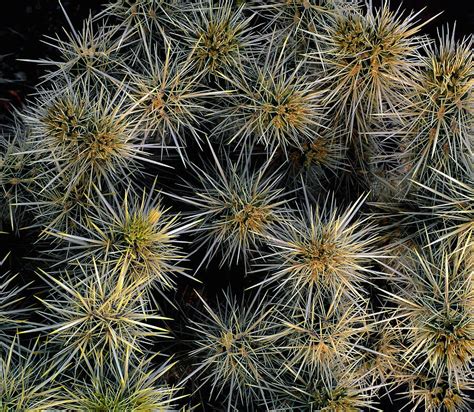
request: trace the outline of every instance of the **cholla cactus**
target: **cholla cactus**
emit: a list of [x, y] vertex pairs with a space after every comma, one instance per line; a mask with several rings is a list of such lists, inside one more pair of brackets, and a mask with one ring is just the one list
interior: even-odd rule
[[349, 170], [348, 154], [346, 145], [342, 141], [340, 129], [330, 129], [317, 133], [317, 137], [313, 141], [302, 144], [302, 150], [295, 149], [289, 153], [289, 176], [295, 186], [301, 185], [302, 180], [305, 186], [310, 192], [324, 191], [328, 191], [328, 184], [341, 173]]
[[200, 2], [196, 0], [185, 2], [181, 0], [115, 0], [106, 4], [103, 11], [95, 17], [98, 20], [103, 17], [107, 18], [111, 17], [119, 20], [119, 26], [125, 33], [134, 32], [140, 37], [143, 42], [149, 42], [149, 38], [155, 36], [162, 31], [163, 26], [170, 24], [171, 17], [179, 11], [186, 11], [186, 6], [198, 7]]
[[47, 233], [52, 230], [59, 231], [66, 233], [73, 233], [77, 235], [80, 227], [86, 220], [89, 208], [97, 202], [96, 196], [90, 189], [86, 182], [80, 182], [71, 186], [69, 179], [58, 178], [56, 174], [52, 171], [43, 171], [34, 182], [34, 184], [31, 189], [33, 201], [27, 201], [18, 204], [34, 216], [33, 226], [43, 229], [43, 235], [47, 238]]
[[[23, 348], [20, 344], [19, 339], [15, 338], [11, 343], [6, 352], [0, 351], [0, 409], [3, 411], [30, 411], [51, 410], [60, 407], [69, 403], [61, 397], [61, 385], [54, 382], [54, 376], [50, 372], [50, 366], [47, 353], [36, 353], [37, 346], [34, 346], [30, 349]], [[67, 384], [64, 380], [63, 384]]]
[[166, 384], [164, 377], [174, 365], [166, 362], [156, 369], [152, 365], [153, 358], [147, 358], [132, 366], [127, 363], [128, 359], [125, 355], [119, 364], [111, 363], [110, 366], [93, 365], [91, 370], [87, 370], [87, 379], [83, 380], [76, 379], [71, 387], [65, 389], [65, 398], [71, 403], [70, 408], [76, 410], [92, 410], [96, 411], [103, 410], [114, 412], [129, 411], [169, 411], [174, 410], [175, 403], [184, 396], [177, 396], [177, 389]]
[[286, 155], [288, 148], [297, 148], [302, 149], [304, 144], [310, 144], [317, 136], [318, 128], [323, 124], [322, 105], [322, 93], [315, 82], [305, 73], [304, 60], [294, 67], [285, 43], [279, 51], [278, 46], [272, 42], [263, 55], [259, 56], [254, 63], [234, 77], [227, 77], [229, 84], [238, 91], [229, 97], [228, 107], [217, 114], [222, 120], [216, 128], [216, 132], [225, 142], [237, 147], [241, 151], [252, 149], [257, 145], [263, 145], [268, 156], [273, 154], [274, 149], [281, 149]]
[[32, 147], [28, 140], [27, 132], [17, 120], [9, 134], [4, 135], [0, 135], [0, 218], [8, 220], [11, 231], [18, 231], [20, 226], [25, 220], [24, 212], [26, 207], [19, 206], [31, 201], [32, 199], [30, 192], [39, 170], [33, 163], [36, 156], [31, 151]]
[[472, 378], [471, 368], [474, 350], [474, 320], [472, 311], [473, 299], [473, 264], [472, 253], [466, 245], [453, 253], [447, 243], [443, 242], [435, 246], [430, 246], [422, 250], [414, 252], [412, 264], [402, 264], [401, 270], [394, 275], [394, 293], [389, 294], [390, 299], [397, 305], [397, 315], [400, 319], [399, 328], [404, 331], [407, 343], [402, 355], [403, 359], [410, 364], [414, 372], [427, 370], [433, 377], [439, 380], [443, 377], [450, 386], [456, 387]]
[[63, 9], [69, 24], [70, 32], [65, 30], [65, 38], [45, 36], [48, 40], [44, 42], [49, 45], [60, 54], [55, 60], [43, 60], [33, 61], [42, 65], [51, 66], [56, 69], [48, 72], [44, 77], [46, 81], [57, 81], [66, 75], [77, 80], [85, 80], [92, 87], [106, 83], [109, 87], [115, 83], [122, 80], [122, 65], [120, 55], [121, 49], [128, 43], [126, 38], [118, 36], [117, 27], [107, 25], [95, 26], [91, 17], [85, 20], [81, 31], [77, 31], [72, 25], [67, 15]]
[[302, 375], [294, 369], [288, 368], [287, 377], [274, 385], [271, 391], [273, 402], [269, 410], [276, 411], [343, 412], [356, 412], [361, 410], [374, 409], [373, 392], [373, 388], [362, 386], [360, 381], [356, 378], [350, 377], [341, 378], [331, 377], [329, 381], [320, 377], [307, 374]]
[[[80, 30], [66, 14], [66, 33], [46, 37], [57, 56], [38, 60], [47, 70], [26, 108], [16, 109], [10, 125], [0, 125], [0, 255], [12, 251], [11, 270], [0, 277], [0, 411], [192, 411], [198, 402], [201, 410], [326, 411], [396, 410], [406, 400], [406, 408], [436, 412], [472, 410], [473, 294], [472, 85], [473, 81], [472, 36], [456, 41], [454, 31], [441, 30], [437, 44], [422, 34], [421, 12], [406, 13], [384, 0], [380, 7], [357, 0], [108, 0], [101, 13], [88, 15]], [[197, 276], [203, 283], [206, 299], [191, 291]], [[28, 349], [21, 347], [15, 333], [37, 342]], [[215, 297], [230, 284], [240, 293]], [[37, 245], [26, 253], [35, 267], [18, 258], [33, 244]], [[188, 320], [188, 308], [195, 306], [197, 315]], [[29, 293], [40, 309], [31, 311]], [[179, 352], [179, 366], [171, 362]]]
[[339, 10], [350, 10], [359, 8], [359, 0], [353, 0], [346, 1], [342, 0], [271, 0], [267, 1], [263, 0], [249, 0], [250, 7], [263, 12], [271, 13], [275, 24], [285, 26], [293, 26], [302, 30], [306, 30], [312, 27], [311, 23], [321, 15], [328, 14], [330, 15]]
[[372, 323], [372, 327], [363, 344], [367, 349], [363, 354], [358, 371], [354, 375], [359, 377], [361, 381], [365, 381], [368, 387], [372, 387], [385, 390], [388, 394], [398, 385], [400, 385], [399, 374], [403, 372], [406, 367], [405, 363], [401, 360], [400, 332], [391, 326], [388, 320], [380, 316], [381, 320], [378, 319]]
[[243, 6], [235, 9], [230, 0], [224, 0], [215, 5], [212, 0], [208, 0], [198, 7], [191, 8], [188, 12], [181, 13], [174, 23], [177, 27], [175, 36], [187, 48], [190, 54], [190, 59], [195, 62], [197, 70], [204, 74], [220, 75], [221, 73], [230, 74], [239, 70], [251, 60], [254, 49], [260, 38], [252, 32], [251, 27], [252, 17], [245, 18], [243, 12]]
[[422, 212], [420, 213], [425, 220], [427, 224], [433, 225], [437, 232], [441, 235], [434, 243], [440, 242], [444, 239], [452, 239], [458, 238], [461, 245], [466, 242], [468, 248], [473, 246], [474, 216], [474, 179], [466, 173], [467, 178], [462, 181], [454, 178], [438, 170], [431, 169], [433, 176], [437, 176], [436, 181], [436, 187], [439, 189], [429, 187], [417, 182], [413, 182], [418, 186], [425, 190], [420, 193], [417, 193], [417, 197], [422, 205]]
[[296, 307], [286, 304], [283, 313], [283, 329], [279, 335], [285, 338], [282, 343], [278, 345], [279, 350], [285, 353], [283, 369], [289, 368], [295, 371], [296, 377], [306, 372], [313, 376], [318, 376], [324, 386], [324, 382], [330, 385], [334, 376], [343, 377], [355, 372], [365, 351], [371, 350], [364, 347], [363, 342], [371, 329], [373, 320], [367, 308], [367, 300], [361, 302], [361, 305], [353, 304], [349, 302], [334, 302], [322, 300], [311, 305]]
[[150, 343], [151, 338], [159, 338], [167, 336], [167, 330], [151, 322], [162, 321], [167, 318], [158, 315], [150, 307], [139, 281], [125, 287], [122, 278], [126, 275], [118, 272], [110, 265], [94, 266], [91, 270], [80, 267], [80, 271], [73, 277], [65, 273], [62, 278], [54, 277], [43, 272], [41, 275], [50, 288], [50, 297], [38, 300], [45, 306], [41, 313], [48, 324], [32, 330], [32, 332], [48, 331], [50, 336], [49, 345], [56, 343], [59, 345], [55, 355], [60, 369], [66, 368], [72, 359], [89, 364], [120, 361], [126, 352], [132, 349], [131, 360], [136, 359], [145, 349], [145, 345]]
[[277, 358], [277, 351], [270, 344], [275, 326], [270, 317], [272, 309], [257, 293], [250, 301], [243, 304], [238, 303], [235, 297], [229, 292], [224, 294], [224, 302], [213, 309], [199, 296], [204, 306], [204, 311], [200, 314], [202, 319], [193, 321], [190, 329], [195, 333], [194, 344], [195, 348], [190, 355], [200, 360], [195, 370], [187, 379], [197, 375], [203, 384], [207, 384], [211, 386], [210, 397], [222, 397], [227, 405], [227, 410], [238, 410], [239, 404], [249, 408], [252, 402], [264, 397], [264, 389], [271, 378], [271, 372]]
[[[9, 330], [14, 332], [29, 325], [26, 321], [21, 319], [21, 316], [30, 311], [28, 308], [20, 308], [19, 304], [22, 299], [21, 293], [29, 286], [28, 284], [21, 287], [17, 287], [13, 286], [15, 281], [16, 275], [10, 275], [8, 271], [4, 274], [0, 275], [0, 351], [10, 344]], [[0, 267], [3, 262], [0, 261]]]
[[111, 95], [106, 91], [94, 92], [85, 81], [74, 83], [65, 78], [65, 83], [57, 85], [55, 91], [43, 91], [35, 105], [23, 116], [30, 131], [30, 139], [35, 144], [34, 153], [42, 156], [38, 161], [54, 170], [56, 176], [42, 189], [44, 190], [59, 181], [69, 181], [66, 188], [69, 190], [80, 183], [89, 189], [94, 184], [112, 191], [119, 183], [138, 170], [140, 161], [157, 162], [147, 158], [147, 154], [144, 149], [153, 145], [144, 145], [138, 135], [137, 124], [131, 117], [131, 106], [127, 102], [127, 96], [119, 93]]
[[413, 87], [413, 79], [416, 75], [416, 68], [419, 64], [416, 52], [427, 41], [423, 38], [415, 36], [426, 22], [417, 25], [418, 12], [404, 17], [400, 10], [395, 12], [390, 10], [388, 3], [384, 2], [383, 6], [376, 9], [368, 8], [367, 12], [352, 11], [341, 13], [330, 20], [315, 35], [320, 44], [320, 50], [313, 55], [315, 63], [320, 64], [325, 72], [322, 82], [326, 84], [329, 91], [326, 102], [338, 120], [346, 124], [348, 138], [356, 137], [355, 131], [362, 133], [369, 131], [375, 115], [386, 111], [393, 112], [403, 98], [403, 94], [409, 87]]
[[165, 149], [169, 146], [177, 149], [184, 160], [186, 154], [181, 150], [187, 146], [185, 135], [186, 131], [199, 144], [201, 132], [200, 127], [208, 110], [202, 105], [205, 99], [221, 95], [221, 92], [211, 90], [200, 85], [200, 75], [193, 72], [193, 62], [180, 52], [172, 49], [170, 44], [171, 40], [166, 38], [165, 43], [164, 60], [160, 56], [162, 52], [145, 44], [144, 58], [136, 54], [132, 56], [136, 70], [129, 73], [130, 81], [130, 96], [137, 103], [133, 114], [139, 119], [140, 127], [148, 141], [156, 141]]
[[472, 36], [457, 42], [454, 37], [454, 31], [443, 30], [439, 36], [437, 45], [426, 45], [420, 58], [421, 68], [418, 81], [413, 91], [412, 101], [406, 111], [411, 115], [408, 121], [408, 131], [404, 140], [405, 164], [410, 170], [411, 178], [432, 187], [438, 180], [427, 166], [432, 167], [455, 178], [464, 178], [463, 170], [472, 174], [473, 143], [472, 139], [473, 117], [473, 90], [474, 62], [472, 49], [473, 41]]
[[249, 252], [261, 242], [262, 236], [268, 232], [269, 228], [281, 219], [285, 219], [286, 212], [284, 195], [285, 191], [278, 186], [282, 176], [275, 173], [266, 175], [268, 168], [268, 163], [259, 170], [252, 172], [244, 162], [231, 163], [230, 159], [226, 156], [226, 163], [221, 165], [211, 148], [216, 164], [214, 168], [207, 170], [194, 167], [195, 173], [200, 181], [200, 187], [196, 188], [188, 184], [189, 190], [194, 192], [194, 196], [184, 196], [180, 199], [198, 208], [191, 218], [201, 220], [196, 230], [200, 236], [195, 241], [200, 243], [198, 247], [206, 247], [207, 251], [201, 264], [213, 258], [217, 251], [221, 252], [221, 266], [226, 263], [230, 264], [242, 260], [247, 264]]
[[69, 251], [67, 259], [73, 262], [81, 261], [82, 265], [87, 265], [90, 261], [103, 262], [108, 262], [114, 267], [121, 267], [126, 278], [122, 280], [127, 285], [132, 285], [136, 283], [153, 284], [164, 290], [174, 288], [174, 283], [172, 277], [178, 273], [183, 273], [183, 268], [179, 267], [179, 263], [184, 259], [179, 247], [178, 236], [187, 230], [194, 222], [183, 226], [178, 223], [178, 216], [172, 213], [162, 205], [156, 190], [152, 187], [147, 194], [144, 190], [141, 195], [130, 189], [126, 190], [123, 199], [117, 196], [106, 197], [97, 191], [97, 203], [90, 205], [86, 222], [79, 228], [80, 236], [61, 232], [49, 232], [53, 235], [63, 239], [69, 244], [64, 247]]
[[331, 20], [339, 14], [360, 9], [360, 5], [358, 0], [250, 0], [247, 5], [264, 18], [270, 20], [265, 28], [276, 30], [283, 36], [290, 36], [290, 42], [298, 50], [302, 53], [310, 49], [313, 44], [314, 39], [307, 34], [317, 32], [321, 28], [328, 19]]
[[383, 256], [374, 248], [377, 237], [376, 227], [368, 223], [368, 218], [354, 220], [364, 201], [363, 197], [343, 211], [339, 211], [333, 198], [327, 197], [322, 207], [314, 208], [308, 203], [293, 216], [289, 216], [282, 224], [273, 226], [265, 240], [271, 251], [262, 257], [261, 270], [270, 272], [262, 284], [273, 284], [276, 290], [283, 292], [291, 302], [295, 299], [304, 300], [309, 306], [321, 296], [326, 296], [337, 301], [343, 296], [360, 297], [364, 295], [362, 284], [371, 281], [370, 275], [377, 275], [377, 270], [371, 266]]
[[420, 408], [428, 412], [436, 412], [440, 411], [453, 412], [466, 412], [472, 410], [472, 404], [468, 395], [469, 387], [466, 383], [461, 383], [462, 391], [459, 387], [460, 385], [455, 386], [450, 384], [444, 379], [440, 379], [429, 374], [423, 373], [418, 373], [408, 378], [409, 390], [405, 396], [409, 403], [406, 406], [411, 406], [413, 410]]

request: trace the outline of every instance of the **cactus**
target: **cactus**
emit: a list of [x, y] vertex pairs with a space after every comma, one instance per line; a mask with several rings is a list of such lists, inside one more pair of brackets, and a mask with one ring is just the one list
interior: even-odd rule
[[224, 0], [215, 5], [212, 0], [208, 0], [191, 8], [189, 12], [185, 12], [172, 21], [176, 28], [170, 29], [174, 36], [190, 53], [190, 58], [195, 64], [196, 70], [206, 75], [220, 76], [222, 72], [226, 74], [241, 69], [249, 58], [246, 54], [255, 53], [255, 46], [259, 39], [251, 30], [251, 24], [252, 18], [246, 18], [243, 13], [243, 6], [234, 9], [231, 1]]
[[7, 351], [3, 351], [0, 355], [0, 406], [4, 411], [35, 410], [47, 410], [53, 408], [68, 408], [69, 402], [61, 396], [61, 385], [53, 381], [56, 374], [51, 374], [51, 370], [48, 370], [49, 366], [48, 352], [42, 352], [36, 353], [37, 345], [27, 348], [21, 346], [19, 339], [16, 338], [11, 341]]
[[80, 266], [75, 276], [63, 274], [61, 279], [42, 272], [43, 279], [50, 286], [50, 295], [41, 301], [44, 307], [41, 313], [47, 324], [29, 332], [44, 331], [51, 335], [48, 345], [58, 344], [58, 349], [55, 354], [58, 364], [66, 368], [71, 359], [75, 359], [86, 364], [100, 364], [120, 361], [131, 347], [135, 350], [127, 356], [131, 358], [142, 352], [146, 344], [150, 342], [150, 337], [162, 337], [167, 335], [167, 330], [150, 322], [166, 319], [156, 314], [144, 296], [139, 282], [124, 286], [123, 273], [119, 273], [110, 265], [99, 266], [95, 264], [91, 270]]
[[225, 142], [237, 147], [240, 151], [251, 150], [257, 145], [263, 145], [268, 155], [273, 154], [274, 149], [280, 149], [286, 153], [289, 147], [302, 149], [303, 145], [313, 141], [319, 128], [323, 124], [322, 105], [322, 91], [318, 90], [316, 82], [305, 72], [304, 60], [294, 67], [288, 57], [286, 43], [279, 47], [275, 39], [264, 54], [253, 62], [249, 62], [248, 67], [245, 72], [241, 70], [232, 78], [226, 77], [230, 86], [236, 89], [237, 93], [230, 95], [228, 105], [223, 110], [218, 112], [218, 116], [222, 119], [216, 128], [216, 134], [223, 138]]
[[272, 340], [274, 326], [270, 319], [271, 309], [264, 300], [259, 302], [259, 295], [255, 295], [252, 299], [243, 305], [237, 302], [235, 297], [229, 292], [224, 294], [224, 302], [217, 305], [217, 310], [212, 309], [199, 295], [204, 307], [199, 320], [192, 321], [190, 328], [196, 336], [193, 344], [197, 347], [190, 354], [198, 360], [195, 366], [195, 370], [187, 379], [197, 375], [203, 384], [207, 384], [211, 387], [210, 392], [211, 396], [222, 397], [226, 405], [234, 410], [241, 404], [247, 405], [250, 400], [260, 399], [263, 395], [263, 387], [267, 386], [270, 379], [269, 373], [277, 355], [276, 351], [268, 347], [268, 342]]
[[192, 215], [193, 220], [201, 220], [197, 227], [198, 236], [195, 241], [200, 243], [198, 247], [206, 247], [206, 252], [202, 264], [209, 261], [220, 249], [221, 253], [220, 265], [243, 261], [247, 263], [250, 253], [261, 241], [264, 234], [279, 220], [285, 218], [286, 209], [283, 205], [287, 202], [284, 198], [284, 189], [277, 187], [282, 177], [276, 173], [266, 174], [267, 166], [253, 172], [248, 168], [245, 160], [233, 164], [227, 156], [223, 165], [215, 158], [215, 165], [211, 170], [194, 169], [200, 181], [199, 187], [195, 189], [192, 184], [188, 183], [189, 190], [195, 192], [194, 196], [183, 196], [181, 200], [195, 207], [196, 211]]
[[396, 310], [399, 320], [399, 328], [404, 331], [405, 349], [402, 358], [410, 364], [413, 372], [423, 374], [425, 370], [437, 381], [443, 380], [450, 386], [460, 389], [460, 384], [471, 379], [472, 372], [470, 368], [473, 354], [473, 317], [471, 309], [473, 296], [472, 281], [473, 260], [467, 244], [453, 253], [447, 243], [443, 242], [423, 250], [414, 252], [413, 261], [408, 264], [403, 264], [401, 269], [396, 273], [396, 283], [394, 294], [390, 293], [390, 299], [396, 306]]
[[334, 17], [320, 30], [322, 34], [315, 33], [316, 38], [321, 44], [320, 51], [313, 53], [315, 63], [321, 65], [325, 73], [321, 82], [325, 82], [328, 89], [327, 104], [334, 116], [344, 121], [347, 128], [347, 136], [352, 139], [359, 133], [369, 132], [375, 116], [382, 113], [395, 111], [406, 90], [411, 86], [416, 75], [416, 66], [420, 64], [416, 59], [417, 50], [428, 40], [416, 35], [427, 22], [417, 23], [418, 12], [405, 17], [400, 10], [391, 11], [386, 1], [380, 8], [369, 8], [365, 13], [356, 10], [343, 13]]
[[128, 357], [124, 357], [120, 364], [112, 364], [108, 367], [93, 366], [86, 373], [87, 379], [83, 381], [76, 379], [70, 388], [65, 388], [65, 397], [70, 403], [69, 408], [76, 410], [104, 410], [117, 412], [122, 411], [145, 410], [170, 410], [175, 406], [175, 402], [183, 397], [177, 395], [178, 388], [169, 387], [163, 381], [163, 377], [174, 365], [166, 362], [156, 369], [150, 367], [150, 362], [153, 358], [146, 359], [135, 366], [131, 366], [126, 363]]
[[101, 11], [93, 10], [81, 24], [65, 2], [61, 7], [67, 25], [61, 34], [49, 34], [44, 41], [53, 53], [32, 61], [45, 68], [27, 101], [2, 117], [0, 132], [0, 254], [8, 264], [0, 274], [0, 411], [7, 411], [302, 411], [426, 410], [455, 412], [472, 410], [473, 298], [472, 36], [462, 38], [449, 26], [440, 30], [436, 41], [429, 38], [423, 11], [406, 12], [385, 0], [375, 7], [370, 2], [331, 0], [106, 0]]
[[473, 83], [474, 63], [472, 49], [472, 36], [456, 41], [453, 32], [442, 29], [435, 45], [425, 45], [423, 54], [420, 58], [421, 65], [417, 83], [414, 88], [409, 107], [405, 110], [411, 114], [406, 122], [408, 130], [405, 135], [405, 162], [410, 170], [410, 178], [431, 186], [438, 180], [436, 175], [432, 175], [430, 167], [455, 178], [462, 178], [463, 172], [472, 173], [472, 159], [473, 155], [472, 128]]
[[337, 301], [343, 296], [351, 296], [355, 299], [361, 297], [364, 293], [360, 283], [371, 282], [370, 276], [378, 274], [372, 267], [373, 263], [383, 257], [374, 250], [374, 244], [377, 240], [375, 227], [367, 224], [367, 219], [354, 221], [354, 216], [365, 200], [362, 198], [341, 213], [337, 208], [333, 198], [327, 197], [322, 206], [314, 208], [308, 203], [299, 209], [297, 213], [270, 230], [270, 234], [265, 238], [270, 250], [267, 255], [263, 255], [259, 269], [269, 273], [263, 284], [273, 284], [276, 290], [283, 292], [289, 299], [304, 300], [309, 306], [313, 300], [323, 296]]
[[144, 192], [140, 195], [130, 188], [125, 191], [122, 199], [115, 197], [107, 198], [98, 191], [97, 196], [98, 202], [88, 209], [88, 215], [86, 223], [79, 227], [80, 236], [73, 233], [55, 232], [50, 232], [51, 235], [63, 240], [64, 247], [68, 252], [66, 261], [80, 262], [84, 265], [89, 265], [92, 260], [98, 262], [106, 262], [113, 267], [121, 268], [124, 285], [144, 284], [143, 286], [153, 284], [165, 290], [174, 288], [173, 276], [184, 271], [178, 264], [185, 258], [179, 248], [177, 239], [190, 225], [179, 225], [178, 216], [173, 214], [161, 205], [160, 197], [155, 194], [153, 186], [149, 193]]

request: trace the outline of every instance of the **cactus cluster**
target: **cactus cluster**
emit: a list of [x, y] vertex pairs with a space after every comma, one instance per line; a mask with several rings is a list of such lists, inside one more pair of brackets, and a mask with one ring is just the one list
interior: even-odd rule
[[441, 28], [434, 40], [425, 33], [420, 12], [409, 12], [385, 2], [378, 6], [358, 1], [322, 0], [221, 1], [205, 0], [112, 0], [84, 21], [81, 29], [75, 28], [64, 9], [67, 27], [61, 35], [46, 37], [56, 56], [35, 62], [47, 68], [35, 92], [24, 105], [12, 111], [0, 130], [0, 411], [314, 411], [417, 410], [454, 412], [472, 410], [474, 335], [474, 134], [474, 65], [471, 36], [459, 39], [452, 27]]

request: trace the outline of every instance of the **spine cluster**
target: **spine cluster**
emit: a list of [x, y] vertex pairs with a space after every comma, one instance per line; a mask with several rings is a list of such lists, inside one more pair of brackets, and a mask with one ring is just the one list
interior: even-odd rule
[[407, 12], [385, 1], [379, 8], [359, 1], [321, 0], [115, 0], [84, 21], [81, 29], [70, 24], [63, 34], [45, 38], [57, 56], [37, 62], [45, 67], [43, 78], [24, 106], [12, 112], [0, 135], [0, 269], [0, 411], [352, 411], [381, 410], [472, 411], [474, 335], [474, 92], [473, 37], [457, 38], [454, 28], [442, 27], [434, 40], [425, 34], [420, 12]]

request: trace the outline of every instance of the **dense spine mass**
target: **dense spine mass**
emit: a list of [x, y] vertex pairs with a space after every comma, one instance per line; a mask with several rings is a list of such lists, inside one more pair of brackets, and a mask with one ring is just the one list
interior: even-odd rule
[[200, 0], [113, 0], [76, 30], [66, 13], [68, 28], [60, 35], [46, 37], [57, 56], [36, 62], [47, 68], [35, 93], [24, 106], [14, 111], [0, 132], [0, 242], [5, 255], [0, 256], [0, 411], [350, 411], [383, 410], [472, 411], [474, 335], [474, 259], [473, 64], [472, 36], [458, 39], [453, 28], [443, 27], [435, 40], [425, 35], [421, 12], [407, 12], [386, 2], [377, 7], [357, 1], [321, 0], [224, 1]]

